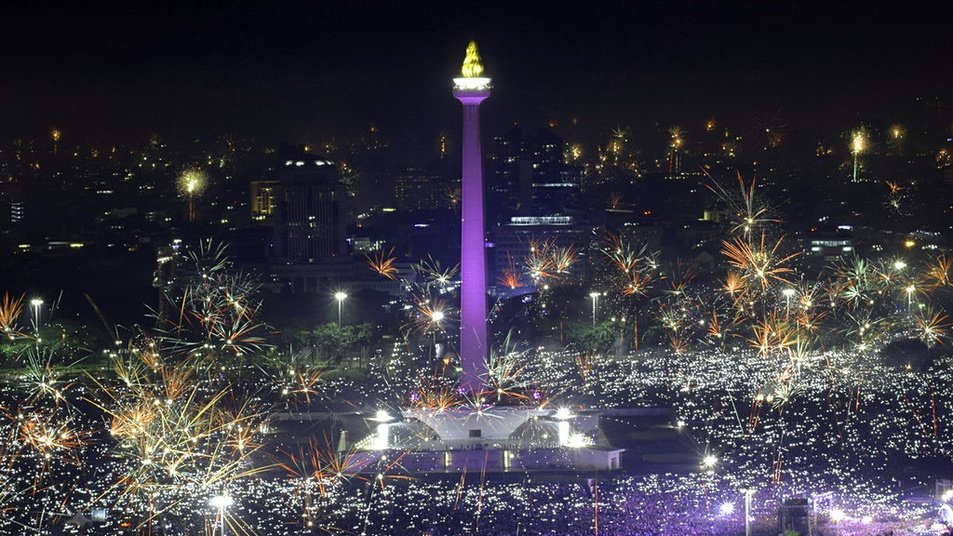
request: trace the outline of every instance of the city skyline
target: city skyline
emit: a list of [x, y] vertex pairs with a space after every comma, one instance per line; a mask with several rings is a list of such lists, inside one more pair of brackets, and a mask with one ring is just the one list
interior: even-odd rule
[[953, 536], [953, 116], [946, 102], [952, 72], [937, 43], [948, 20], [941, 11], [905, 6], [792, 4], [734, 8], [715, 3], [427, 3], [417, 0], [390, 5], [353, 1], [261, 5], [14, 8], [15, 28], [0, 38], [23, 49], [0, 84], [0, 415], [0, 534], [325, 535], [772, 536]]
[[[454, 129], [453, 106], [437, 73], [453, 70], [456, 61], [449, 52], [476, 38], [504, 87], [493, 101], [487, 131], [499, 131], [515, 120], [531, 126], [554, 120], [567, 127], [576, 118], [579, 132], [591, 137], [617, 126], [630, 126], [638, 132], [690, 121], [700, 122], [715, 114], [727, 123], [780, 115], [792, 130], [810, 138], [817, 119], [897, 122], [918, 108], [914, 98], [940, 98], [951, 80], [950, 59], [937, 48], [944, 13], [921, 7], [839, 4], [821, 9], [819, 4], [751, 9], [718, 7], [703, 3], [678, 6], [605, 4], [594, 10], [567, 1], [545, 10], [539, 4], [467, 10], [451, 5], [419, 3], [396, 7], [331, 2], [313, 6], [268, 8], [84, 7], [73, 11], [20, 7], [20, 23], [0, 37], [10, 52], [9, 76], [0, 86], [0, 135], [23, 138], [60, 127], [69, 139], [110, 140], [154, 134], [188, 137], [225, 133], [256, 137], [272, 143], [309, 141], [346, 132], [356, 134], [375, 124], [403, 149], [421, 154], [439, 132]], [[415, 83], [395, 84], [410, 77]]]

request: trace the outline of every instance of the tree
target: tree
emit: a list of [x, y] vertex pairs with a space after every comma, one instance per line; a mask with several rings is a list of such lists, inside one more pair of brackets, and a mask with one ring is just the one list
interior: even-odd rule
[[352, 327], [353, 335], [353, 342], [359, 351], [359, 367], [362, 367], [367, 357], [368, 351], [378, 338], [378, 333], [374, 325], [367, 323], [363, 323]]
[[369, 349], [377, 339], [377, 332], [373, 325], [369, 323], [341, 326], [334, 322], [319, 326], [307, 334], [306, 339], [308, 343], [322, 359], [338, 364], [349, 354], [358, 353], [359, 365], [366, 356]]
[[353, 334], [350, 326], [341, 327], [336, 323], [328, 323], [317, 327], [311, 333], [311, 345], [316, 348], [318, 354], [324, 359], [337, 364], [340, 364], [349, 347], [353, 344]]
[[567, 337], [570, 343], [574, 343], [583, 349], [593, 352], [605, 352], [609, 350], [616, 339], [617, 332], [611, 321], [605, 321], [592, 326], [591, 322], [581, 321], [572, 321], [567, 324]]

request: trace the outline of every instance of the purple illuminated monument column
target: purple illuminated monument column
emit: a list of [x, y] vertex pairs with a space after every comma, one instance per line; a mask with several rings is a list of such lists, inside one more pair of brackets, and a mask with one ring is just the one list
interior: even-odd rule
[[470, 41], [461, 71], [463, 77], [454, 79], [453, 95], [463, 104], [462, 155], [461, 311], [460, 354], [462, 365], [461, 386], [471, 392], [479, 392], [484, 385], [486, 372], [486, 359], [488, 352], [486, 294], [486, 277], [482, 157], [480, 137], [479, 106], [490, 94], [490, 79], [481, 77], [483, 70], [475, 42]]

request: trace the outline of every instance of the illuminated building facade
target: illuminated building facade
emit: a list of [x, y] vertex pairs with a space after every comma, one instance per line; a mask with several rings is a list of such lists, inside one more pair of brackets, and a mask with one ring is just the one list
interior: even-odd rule
[[488, 206], [491, 220], [504, 225], [512, 215], [551, 215], [564, 214], [576, 204], [580, 190], [581, 169], [566, 164], [564, 160], [564, 141], [550, 128], [542, 129], [534, 137], [526, 137], [517, 126], [495, 138], [493, 152], [488, 157], [493, 177], [489, 190], [490, 200]]
[[260, 223], [271, 223], [276, 213], [276, 201], [275, 192], [278, 181], [253, 181], [251, 184], [251, 209], [253, 222]]
[[842, 257], [855, 255], [854, 245], [853, 227], [849, 225], [840, 225], [836, 227], [820, 228], [812, 228], [803, 239], [804, 255], [821, 258], [827, 261], [834, 261]]
[[337, 168], [334, 163], [324, 158], [306, 154], [297, 159], [287, 160], [279, 171], [274, 193], [276, 201], [274, 253], [275, 260], [289, 264], [308, 264], [327, 260], [341, 255], [345, 248], [338, 200], [340, 186]]
[[398, 209], [411, 212], [418, 211], [451, 210], [451, 192], [452, 184], [444, 175], [429, 169], [409, 168], [396, 177], [394, 184], [394, 200]]

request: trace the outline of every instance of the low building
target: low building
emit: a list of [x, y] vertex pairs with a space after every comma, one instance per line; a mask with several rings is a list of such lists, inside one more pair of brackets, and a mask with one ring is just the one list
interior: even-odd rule
[[854, 255], [854, 243], [853, 230], [851, 226], [841, 225], [842, 226], [824, 228], [816, 227], [811, 229], [802, 239], [803, 251], [805, 255], [820, 258], [826, 260], [834, 260], [845, 255]]

